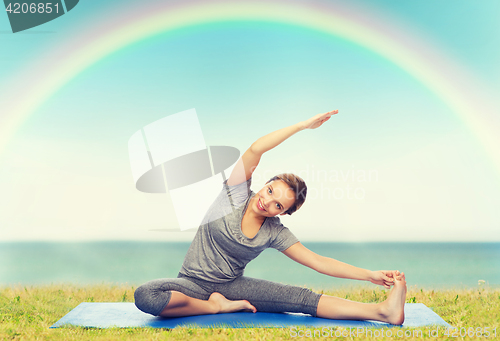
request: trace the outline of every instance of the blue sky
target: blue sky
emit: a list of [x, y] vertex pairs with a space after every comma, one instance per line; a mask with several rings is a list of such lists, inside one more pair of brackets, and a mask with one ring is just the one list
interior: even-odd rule
[[[343, 39], [288, 25], [242, 22], [205, 25], [159, 35], [128, 47], [99, 62], [75, 78], [40, 107], [19, 129], [0, 158], [0, 240], [79, 240], [98, 239], [191, 240], [193, 232], [155, 232], [150, 230], [176, 227], [175, 215], [168, 195], [145, 194], [135, 190], [128, 159], [127, 142], [131, 135], [142, 127], [163, 117], [191, 108], [196, 108], [207, 145], [231, 145], [243, 151], [258, 137], [321, 112], [337, 109], [341, 112], [320, 129], [301, 132], [264, 156], [254, 179], [253, 191], [257, 191], [269, 175], [282, 170], [302, 171], [312, 194], [300, 211], [282, 220], [302, 240], [363, 241], [500, 241], [500, 216], [495, 212], [500, 202], [498, 173], [470, 129], [437, 96], [398, 67], [374, 53]], [[364, 13], [382, 14], [381, 18], [433, 45], [470, 73], [483, 85], [485, 98], [489, 98], [498, 114], [499, 103], [495, 96], [500, 88], [500, 54], [498, 12], [500, 5], [497, 1], [466, 1], [438, 2], [428, 1], [353, 1], [349, 5]], [[11, 34], [6, 13], [0, 16], [0, 89], [5, 90], [26, 66], [38, 63], [42, 67], [49, 62], [37, 57], [58, 46], [87, 25], [94, 25], [112, 14], [136, 5], [134, 1], [104, 1], [98, 3], [82, 1], [71, 12], [51, 22], [22, 33]], [[368, 181], [359, 181], [359, 175], [373, 175]], [[357, 198], [348, 198], [349, 191], [359, 193]], [[317, 180], [326, 172], [330, 179]], [[0, 98], [0, 105], [12, 99]]]

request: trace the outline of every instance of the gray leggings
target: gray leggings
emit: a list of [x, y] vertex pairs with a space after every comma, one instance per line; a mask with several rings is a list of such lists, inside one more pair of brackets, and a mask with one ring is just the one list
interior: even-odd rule
[[150, 281], [137, 288], [134, 294], [136, 306], [143, 312], [158, 316], [169, 303], [171, 296], [171, 291], [177, 291], [194, 298], [207, 300], [213, 292], [218, 292], [230, 300], [248, 300], [260, 312], [293, 312], [306, 313], [316, 317], [317, 307], [321, 294], [317, 294], [306, 288], [281, 284], [265, 280], [251, 278], [243, 276], [237, 278], [232, 281], [224, 283], [214, 283], [199, 279], [185, 276], [180, 273], [176, 279], [159, 279]]

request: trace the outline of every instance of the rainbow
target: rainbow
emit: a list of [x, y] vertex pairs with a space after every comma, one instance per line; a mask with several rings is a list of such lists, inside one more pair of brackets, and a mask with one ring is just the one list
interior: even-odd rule
[[[485, 102], [473, 99], [470, 90], [475, 84], [472, 77], [464, 70], [442, 55], [439, 50], [427, 42], [420, 41], [416, 35], [403, 32], [401, 27], [390, 27], [386, 24], [380, 24], [390, 20], [381, 20], [375, 21], [343, 6], [327, 7], [312, 6], [274, 0], [266, 1], [240, 1], [224, 2], [216, 1], [190, 2], [177, 5], [167, 4], [160, 7], [151, 7], [138, 17], [136, 11], [119, 15], [111, 20], [106, 17], [106, 24], [79, 38], [75, 38], [54, 54], [65, 58], [54, 58], [57, 62], [50, 68], [34, 74], [30, 73], [20, 77], [20, 84], [34, 83], [28, 88], [24, 88], [22, 94], [11, 95], [12, 103], [6, 106], [7, 114], [2, 119], [0, 127], [0, 155], [19, 127], [46, 101], [73, 78], [100, 60], [132, 44], [159, 34], [188, 27], [219, 22], [240, 22], [244, 21], [277, 23], [301, 27], [341, 38], [363, 47], [381, 56], [405, 71], [442, 100], [473, 132], [500, 174], [500, 154], [496, 150], [500, 143], [494, 128], [489, 121], [488, 110], [493, 114]], [[371, 15], [379, 19], [379, 14]], [[29, 79], [38, 81], [25, 82]]]

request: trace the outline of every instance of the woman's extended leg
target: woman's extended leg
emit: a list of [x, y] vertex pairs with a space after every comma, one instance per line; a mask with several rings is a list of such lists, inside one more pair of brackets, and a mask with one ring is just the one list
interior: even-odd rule
[[332, 319], [346, 319], [369, 320], [375, 320], [389, 323], [397, 325], [402, 324], [404, 320], [404, 306], [406, 295], [406, 285], [404, 273], [401, 273], [400, 277], [397, 277], [386, 301], [377, 304], [363, 303], [351, 301], [345, 299], [324, 295], [319, 300], [317, 311], [317, 316]]
[[308, 289], [269, 281], [245, 277], [240, 277], [230, 283], [218, 284], [216, 290], [231, 300], [239, 300], [246, 299], [260, 311], [265, 312], [300, 312], [323, 318], [338, 319], [376, 320], [400, 325], [404, 319], [404, 305], [406, 294], [406, 284], [403, 273], [397, 280], [386, 301], [376, 304], [360, 303], [330, 296], [317, 294]]
[[260, 312], [297, 312], [310, 314], [316, 316], [317, 305], [321, 295], [313, 292], [309, 289], [296, 286], [282, 284], [270, 281], [242, 276], [237, 278], [231, 282], [218, 284], [214, 288], [216, 292], [220, 293], [230, 300], [247, 300]]

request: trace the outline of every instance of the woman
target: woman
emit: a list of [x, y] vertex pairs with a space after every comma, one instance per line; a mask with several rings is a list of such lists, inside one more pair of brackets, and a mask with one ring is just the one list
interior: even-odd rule
[[[334, 111], [317, 115], [303, 122], [275, 131], [255, 141], [239, 160], [220, 194], [208, 211], [189, 249], [177, 278], [153, 280], [139, 287], [135, 292], [135, 303], [140, 310], [155, 315], [170, 317], [245, 311], [252, 312], [300, 312], [323, 318], [341, 319], [375, 320], [396, 324], [403, 324], [406, 287], [404, 274], [397, 271], [371, 271], [355, 267], [330, 258], [320, 256], [303, 246], [291, 232], [281, 224], [278, 215], [291, 214], [303, 204], [307, 189], [303, 180], [292, 174], [282, 174], [273, 178], [256, 194], [250, 190], [251, 177], [263, 154], [301, 130], [318, 128], [339, 111]], [[315, 293], [308, 289], [245, 277], [243, 271], [247, 263], [268, 247], [274, 247], [293, 260], [329, 276], [369, 281], [387, 288], [393, 287], [386, 301], [376, 304], [361, 303]]]

